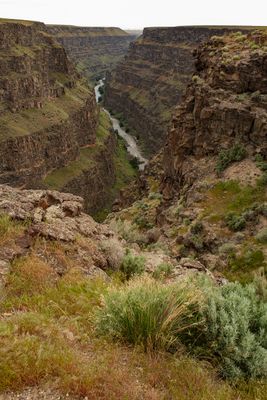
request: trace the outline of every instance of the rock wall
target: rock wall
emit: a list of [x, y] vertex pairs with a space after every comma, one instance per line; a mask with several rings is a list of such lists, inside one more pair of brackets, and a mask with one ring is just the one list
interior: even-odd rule
[[111, 69], [123, 56], [126, 52], [130, 42], [136, 38], [136, 34], [129, 34], [119, 28], [101, 28], [68, 26], [58, 25], [49, 25], [48, 28], [49, 32], [56, 38], [59, 43], [63, 45], [69, 55], [77, 64], [79, 69], [85, 73], [90, 80], [93, 80], [97, 77], [103, 77], [107, 71]]
[[98, 112], [93, 94], [80, 78], [73, 65], [69, 60], [64, 49], [49, 35], [44, 24], [24, 21], [12, 22], [0, 19], [0, 127], [0, 182], [31, 187], [35, 185], [51, 170], [61, 167], [77, 157], [80, 146], [84, 146], [95, 142], [95, 133], [97, 124]]
[[105, 96], [105, 104], [107, 108], [117, 113], [122, 113], [133, 132], [135, 131], [142, 141], [148, 154], [153, 154], [163, 145], [173, 109], [180, 101], [187, 85], [195, 69], [194, 64], [193, 50], [202, 42], [215, 35], [221, 35], [228, 31], [241, 30], [237, 28], [217, 27], [176, 27], [172, 28], [145, 28], [142, 36], [130, 45], [127, 55], [107, 77]]
[[267, 155], [267, 55], [266, 49], [267, 39], [266, 31], [255, 31], [244, 35], [235, 33], [221, 37], [215, 37], [200, 47], [196, 52], [196, 74], [187, 89], [183, 103], [177, 107], [168, 136], [164, 151], [163, 165], [164, 169], [163, 190], [166, 196], [179, 189], [185, 184], [190, 184], [205, 173], [213, 156], [217, 156], [220, 151], [229, 149], [236, 144], [244, 148], [248, 156], [259, 154], [265, 159]]
[[73, 193], [77, 193], [84, 198], [84, 207], [87, 212], [94, 215], [109, 205], [110, 201], [114, 200], [110, 196], [110, 189], [114, 184], [116, 180], [116, 177], [114, 165], [114, 152], [115, 154], [117, 144], [115, 135], [111, 134], [106, 139], [101, 150], [94, 157], [94, 161], [92, 167], [83, 171], [76, 177], [70, 180], [67, 184], [63, 186], [62, 191]]

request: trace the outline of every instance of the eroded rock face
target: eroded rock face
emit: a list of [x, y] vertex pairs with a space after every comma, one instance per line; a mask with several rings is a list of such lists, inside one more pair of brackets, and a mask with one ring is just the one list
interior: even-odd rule
[[198, 45], [214, 35], [221, 35], [232, 30], [238, 30], [238, 28], [208, 27], [175, 27], [171, 28], [145, 28], [142, 37], [130, 44], [129, 50], [124, 60], [107, 76], [105, 98], [105, 104], [111, 111], [122, 113], [131, 129], [136, 132], [144, 143], [148, 153], [153, 154], [163, 145], [174, 107], [180, 102], [185, 89], [195, 69], [193, 51]]
[[57, 25], [50, 25], [48, 28], [49, 32], [56, 38], [59, 43], [63, 45], [71, 59], [78, 63], [80, 67], [91, 80], [93, 80], [97, 77], [104, 77], [107, 71], [111, 69], [123, 56], [126, 52], [130, 42], [134, 40], [136, 36], [135, 34], [129, 34], [121, 29], [112, 27], [108, 28], [95, 28]]
[[236, 143], [244, 147], [248, 156], [259, 154], [266, 158], [267, 150], [267, 55], [266, 49], [267, 39], [266, 33], [258, 31], [245, 35], [233, 34], [220, 38], [216, 37], [200, 47], [196, 53], [197, 58], [196, 65], [197, 71], [186, 91], [184, 102], [176, 109], [166, 143], [163, 162], [164, 168], [163, 191], [167, 197], [174, 191], [180, 189], [183, 185], [192, 183], [198, 178], [214, 171], [214, 157], [222, 150], [231, 148]]
[[24, 233], [13, 241], [12, 246], [9, 242], [1, 246], [0, 257], [0, 274], [5, 275], [8, 271], [11, 262], [16, 258], [34, 253], [52, 265], [61, 276], [68, 268], [62, 256], [58, 257], [52, 249], [47, 251], [48, 243], [58, 243], [61, 249], [61, 253], [67, 255], [69, 262], [73, 262], [75, 266], [88, 275], [102, 274], [98, 269], [104, 270], [110, 267], [109, 252], [102, 251], [102, 246], [107, 248], [107, 244], [111, 239], [116, 243], [118, 251], [125, 253], [122, 246], [108, 226], [96, 223], [93, 218], [83, 212], [83, 198], [71, 194], [42, 190], [23, 190], [15, 189], [5, 185], [0, 185], [0, 215], [7, 215], [13, 220], [25, 222]]
[[0, 155], [0, 183], [6, 183], [31, 187], [38, 185], [48, 172], [61, 167], [78, 157], [80, 147], [94, 143], [98, 115], [94, 95], [80, 78], [73, 65], [68, 58], [65, 51], [48, 33], [45, 25], [41, 23], [17, 21], [13, 22], [2, 20], [0, 24], [0, 47], [1, 51], [0, 64], [0, 140], [1, 144]]

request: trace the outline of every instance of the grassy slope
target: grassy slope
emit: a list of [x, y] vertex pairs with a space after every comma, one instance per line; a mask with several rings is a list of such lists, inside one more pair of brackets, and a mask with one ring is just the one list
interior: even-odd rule
[[[243, 382], [237, 389], [224, 382], [220, 381], [215, 371], [208, 364], [199, 362], [182, 354], [152, 353], [145, 353], [140, 349], [112, 342], [98, 336], [94, 328], [96, 306], [101, 305], [101, 297], [113, 283], [105, 283], [101, 281], [91, 281], [82, 277], [78, 272], [73, 269], [55, 283], [53, 269], [34, 253], [30, 256], [14, 263], [12, 269], [7, 278], [8, 284], [1, 294], [3, 300], [0, 305], [1, 318], [0, 323], [0, 393], [10, 390], [20, 390], [24, 387], [38, 385], [48, 382], [63, 394], [87, 396], [91, 399], [114, 400], [120, 399], [137, 400], [141, 398], [145, 400], [162, 400], [166, 399], [181, 400], [202, 400], [209, 399], [212, 392], [212, 400], [264, 400], [266, 386], [259, 384], [247, 384]], [[12, 222], [6, 220], [2, 223], [0, 218], [0, 230], [15, 234], [19, 228]], [[64, 251], [59, 244], [57, 250], [65, 257]]]
[[[99, 118], [99, 125], [96, 134], [96, 143], [86, 148], [81, 149], [79, 158], [66, 166], [51, 173], [45, 178], [44, 183], [49, 189], [61, 190], [68, 182], [77, 177], [83, 172], [91, 168], [94, 164], [96, 155], [105, 148], [105, 142], [110, 133], [111, 124], [108, 115], [101, 110]], [[118, 139], [118, 143], [113, 157], [116, 176], [116, 183], [111, 187], [106, 189], [109, 193], [110, 202], [107, 204], [106, 209], [97, 214], [95, 217], [102, 220], [108, 213], [113, 202], [120, 189], [126, 185], [132, 179], [136, 176], [136, 171], [129, 162], [128, 155], [122, 140]]]
[[[69, 116], [80, 108], [91, 93], [89, 89], [80, 82], [74, 89], [66, 89], [66, 94], [58, 98], [45, 102], [43, 108], [41, 109], [34, 108], [21, 111], [17, 113], [7, 112], [0, 117], [0, 141], [5, 140], [10, 137], [22, 136], [37, 132], [41, 129], [46, 129], [54, 125], [59, 124], [67, 120]], [[67, 79], [63, 76], [60, 76], [59, 79]]]

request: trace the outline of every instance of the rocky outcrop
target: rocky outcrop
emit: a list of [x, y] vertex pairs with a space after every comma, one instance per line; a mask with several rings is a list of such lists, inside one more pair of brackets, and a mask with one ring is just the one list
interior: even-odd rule
[[[107, 248], [111, 241], [118, 251], [122, 251], [122, 247], [115, 235], [107, 226], [98, 224], [88, 215], [83, 212], [83, 199], [73, 195], [54, 191], [36, 190], [19, 190], [0, 184], [0, 214], [10, 217], [9, 226], [16, 223], [17, 231], [10, 237], [2, 238], [0, 254], [0, 284], [5, 282], [5, 277], [9, 270], [10, 264], [16, 258], [32, 254], [48, 263], [60, 277], [67, 272], [71, 264], [87, 275], [107, 277], [103, 270], [111, 267], [110, 255], [101, 248]], [[49, 251], [49, 242], [57, 243], [57, 252]], [[66, 263], [66, 256], [69, 261]]]
[[264, 158], [267, 154], [266, 140], [267, 134], [267, 55], [266, 51], [267, 37], [265, 32], [256, 31], [245, 35], [236, 33], [223, 37], [215, 37], [199, 48], [196, 52], [196, 73], [187, 89], [184, 101], [176, 110], [168, 136], [163, 158], [164, 172], [163, 189], [166, 194], [179, 189], [185, 184], [192, 184], [201, 174], [206, 176], [209, 170], [214, 171], [213, 157], [218, 155], [222, 150], [230, 149], [236, 144], [243, 147], [248, 157], [257, 154]]
[[105, 95], [105, 106], [116, 113], [122, 113], [133, 133], [137, 134], [144, 144], [148, 154], [154, 154], [163, 144], [174, 107], [178, 104], [195, 68], [194, 63], [193, 50], [202, 42], [215, 35], [221, 35], [229, 31], [235, 30], [239, 28], [209, 27], [176, 27], [172, 28], [145, 28], [142, 36], [131, 44], [125, 59], [118, 64], [114, 71], [107, 75]]
[[61, 25], [49, 25], [48, 28], [49, 32], [56, 38], [59, 43], [63, 45], [70, 57], [78, 64], [78, 68], [85, 73], [88, 78], [93, 81], [97, 77], [104, 77], [107, 71], [109, 70], [121, 59], [128, 49], [129, 43], [135, 39], [136, 33], [129, 34], [121, 29], [120, 28], [108, 27], [103, 28], [67, 26]]
[[77, 158], [81, 147], [95, 142], [95, 135], [98, 114], [93, 93], [86, 86], [67, 57], [65, 51], [48, 33], [44, 24], [40, 23], [20, 21], [15, 22], [0, 20], [0, 45], [1, 49], [0, 66], [0, 139], [1, 143], [0, 156], [0, 182], [15, 185], [35, 186], [49, 172], [64, 165]]

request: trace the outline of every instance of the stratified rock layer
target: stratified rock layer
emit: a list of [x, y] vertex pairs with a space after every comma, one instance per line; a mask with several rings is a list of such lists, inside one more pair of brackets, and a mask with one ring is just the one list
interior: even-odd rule
[[229, 149], [237, 144], [244, 148], [248, 156], [259, 154], [265, 159], [267, 154], [267, 36], [265, 31], [256, 31], [246, 35], [238, 34], [232, 34], [221, 38], [217, 37], [200, 46], [196, 53], [197, 59], [196, 66], [197, 72], [187, 89], [184, 101], [176, 110], [168, 136], [164, 152], [164, 181], [163, 186], [166, 193], [180, 188], [186, 183], [192, 183], [197, 177], [206, 173], [209, 166], [209, 160], [222, 150]]
[[45, 177], [47, 173], [66, 164], [78, 156], [81, 147], [95, 142], [95, 135], [98, 113], [93, 94], [79, 77], [73, 65], [68, 59], [64, 49], [48, 34], [44, 24], [25, 21], [16, 21], [0, 20], [0, 46], [1, 50], [0, 63], [0, 182], [31, 187], [39, 183], [41, 179]]
[[125, 59], [119, 63], [115, 70], [108, 75], [106, 84], [105, 103], [110, 110], [123, 114], [130, 128], [138, 134], [143, 142], [148, 154], [152, 154], [163, 145], [173, 109], [180, 101], [183, 93], [195, 69], [194, 64], [193, 50], [202, 42], [214, 35], [221, 35], [226, 32], [238, 30], [238, 28], [216, 27], [175, 27], [173, 28], [145, 28], [142, 36], [131, 44]]
[[82, 27], [58, 25], [51, 25], [47, 27], [49, 31], [56, 38], [59, 43], [63, 45], [70, 57], [78, 64], [78, 68], [86, 74], [89, 79], [93, 80], [97, 77], [104, 77], [106, 72], [112, 68], [123, 56], [126, 52], [131, 41], [135, 39], [136, 34], [129, 34], [121, 29], [113, 27], [98, 28], [90, 27]]

